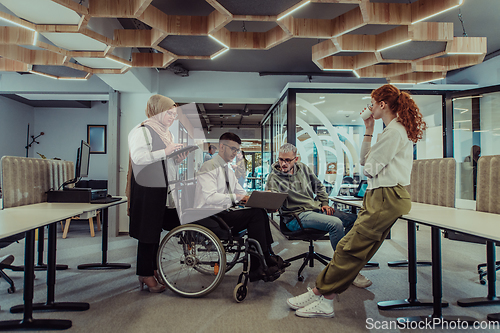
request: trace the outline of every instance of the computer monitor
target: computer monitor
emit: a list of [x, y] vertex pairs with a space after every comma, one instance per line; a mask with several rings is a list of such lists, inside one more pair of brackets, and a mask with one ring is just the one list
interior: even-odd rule
[[77, 150], [77, 155], [75, 167], [75, 177], [72, 179], [65, 182], [60, 186], [65, 190], [69, 189], [67, 186], [71, 184], [75, 184], [83, 177], [88, 177], [89, 170], [90, 152], [90, 145], [82, 140], [80, 146]]
[[77, 180], [80, 178], [84, 177], [88, 177], [89, 172], [90, 150], [90, 145], [84, 141], [82, 139], [81, 143], [80, 148], [78, 148], [76, 165], [75, 166], [75, 179]]

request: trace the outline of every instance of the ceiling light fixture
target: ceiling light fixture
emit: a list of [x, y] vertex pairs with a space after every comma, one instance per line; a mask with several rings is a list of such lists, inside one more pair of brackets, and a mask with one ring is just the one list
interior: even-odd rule
[[3, 17], [0, 17], [0, 19], [7, 22], [23, 28], [27, 29], [31, 31], [37, 31], [34, 29], [24, 25], [10, 20]]
[[227, 47], [226, 49], [225, 49], [222, 51], [218, 53], [213, 56], [211, 56], [211, 60], [213, 60], [220, 56], [221, 55], [229, 50]]
[[327, 71], [334, 71], [347, 72], [351, 72], [358, 78], [360, 78], [359, 74], [353, 69], [335, 69], [325, 68], [322, 70]]
[[126, 66], [128, 67], [132, 67], [132, 65], [124, 62], [125, 61], [123, 61], [116, 59], [115, 58], [108, 55], [106, 55], [105, 58], [116, 62]]
[[412, 41], [412, 39], [408, 39], [408, 40], [403, 41], [399, 43], [394, 44], [381, 49], [377, 50], [377, 52], [380, 52], [388, 49], [391, 48], [407, 43], [411, 41]]
[[31, 70], [30, 69], [29, 73], [34, 74], [41, 76], [47, 77], [53, 79], [58, 79], [58, 77], [53, 75], [43, 73]]
[[304, 3], [293, 10], [285, 14], [280, 17], [277, 18], [278, 21], [289, 15], [294, 12], [306, 5], [310, 3], [310, 1], [308, 1]]
[[418, 20], [414, 22], [412, 22], [412, 25], [425, 20], [443, 13], [455, 8], [456, 8], [463, 4], [463, 0], [460, 0], [459, 4], [443, 10], [439, 12], [423, 18]]
[[392, 82], [389, 84], [394, 85], [413, 85], [416, 83], [414, 82]]
[[325, 96], [319, 96], [319, 99], [325, 99]]
[[444, 79], [444, 77], [440, 77], [442, 78], [437, 78], [423, 81], [419, 82], [416, 83], [419, 84], [427, 83], [435, 81]]
[[88, 75], [84, 77], [58, 77], [59, 80], [65, 80], [80, 81], [84, 81], [88, 79], [89, 75]]
[[475, 96], [469, 96], [454, 98], [451, 100], [454, 101], [464, 99], [480, 98], [484, 97], [481, 95], [477, 95]]
[[484, 53], [478, 52], [449, 52], [446, 54], [451, 55], [481, 55]]
[[38, 33], [39, 32], [35, 31], [33, 41], [33, 46], [36, 46], [37, 41]]
[[323, 101], [319, 101], [317, 102], [311, 103], [311, 105], [315, 105], [322, 104], [326, 102], [325, 100], [321, 100]]
[[209, 34], [208, 36], [216, 41], [227, 49], [229, 49], [229, 47], [222, 42], [218, 40], [218, 39], [213, 36]]

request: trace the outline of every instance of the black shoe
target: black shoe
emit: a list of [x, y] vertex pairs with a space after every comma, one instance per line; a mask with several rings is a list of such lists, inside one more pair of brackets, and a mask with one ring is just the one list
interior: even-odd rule
[[271, 256], [270, 259], [272, 261], [271, 266], [276, 265], [277, 265], [279, 269], [283, 272], [286, 270], [284, 269], [288, 267], [292, 264], [291, 263], [283, 259], [279, 256], [277, 255], [273, 255], [275, 256]]
[[249, 272], [249, 278], [250, 282], [254, 282], [257, 281], [262, 280], [266, 282], [271, 282], [279, 278], [281, 274], [281, 270], [276, 266], [270, 266], [272, 267], [268, 267], [267, 272], [263, 272], [265, 271], [260, 267], [258, 269]]

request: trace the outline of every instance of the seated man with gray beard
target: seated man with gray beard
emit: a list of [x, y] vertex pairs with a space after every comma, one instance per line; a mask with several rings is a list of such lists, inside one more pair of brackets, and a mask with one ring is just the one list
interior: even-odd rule
[[[302, 227], [328, 231], [331, 244], [334, 251], [338, 243], [349, 231], [352, 227], [357, 217], [357, 215], [338, 211], [329, 206], [329, 199], [324, 186], [308, 166], [298, 161], [297, 153], [297, 149], [293, 144], [287, 143], [280, 147], [278, 162], [273, 164], [267, 180], [266, 189], [275, 192], [288, 193], [288, 197], [282, 205], [281, 210], [287, 228], [293, 231], [301, 229], [297, 220], [293, 214], [297, 214], [301, 221]], [[373, 283], [359, 273], [353, 283], [356, 287], [365, 288], [369, 286]]]

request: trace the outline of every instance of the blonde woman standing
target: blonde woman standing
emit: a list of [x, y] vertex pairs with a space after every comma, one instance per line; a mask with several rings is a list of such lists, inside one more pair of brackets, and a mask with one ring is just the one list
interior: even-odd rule
[[[153, 95], [148, 101], [145, 113], [148, 119], [133, 128], [129, 134], [128, 139], [130, 157], [129, 170], [127, 178], [127, 194], [129, 201], [129, 209], [130, 223], [129, 232], [130, 236], [138, 240], [137, 259], [137, 273], [142, 291], [145, 284], [150, 292], [161, 292], [165, 290], [164, 282], [158, 276], [156, 258], [162, 229], [169, 230], [180, 224], [173, 199], [169, 192], [168, 179], [173, 179], [176, 171], [174, 160], [166, 160], [166, 156], [181, 148], [182, 144], [175, 144], [169, 128], [177, 117], [176, 105], [172, 99], [161, 95]], [[179, 162], [186, 157], [186, 153], [177, 157], [175, 163]]]

